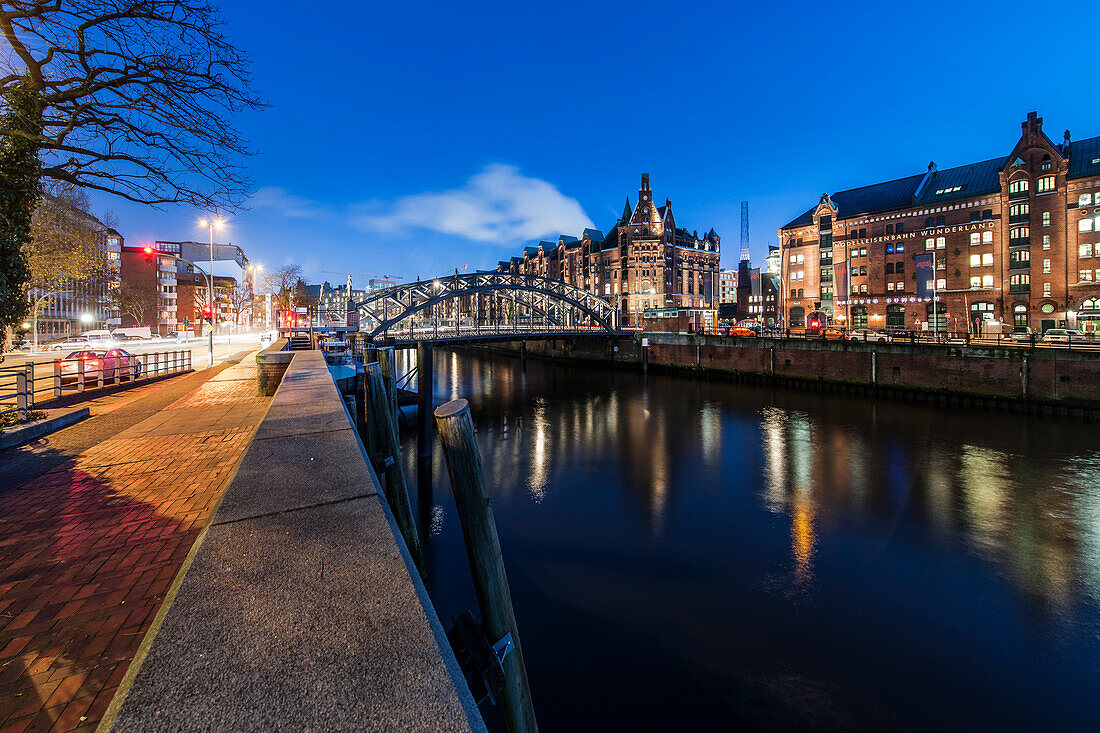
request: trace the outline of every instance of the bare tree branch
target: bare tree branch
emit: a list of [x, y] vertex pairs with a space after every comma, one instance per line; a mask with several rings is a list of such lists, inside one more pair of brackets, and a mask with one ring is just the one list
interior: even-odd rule
[[0, 95], [5, 96], [12, 85], [26, 82], [44, 103], [42, 130], [12, 125], [0, 129], [0, 135], [28, 138], [41, 150], [44, 177], [118, 195], [132, 201], [154, 204], [185, 203], [216, 211], [241, 206], [251, 187], [241, 163], [251, 152], [230, 119], [242, 111], [260, 109], [266, 105], [253, 89], [248, 58], [227, 39], [218, 7], [202, 0], [10, 0], [0, 3], [0, 32], [10, 49], [7, 60], [0, 58]]

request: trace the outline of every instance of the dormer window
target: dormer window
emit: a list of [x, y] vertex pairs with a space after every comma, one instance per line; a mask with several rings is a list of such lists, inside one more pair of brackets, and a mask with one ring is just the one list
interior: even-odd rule
[[1050, 170], [1052, 166], [1052, 162], [1049, 154], [1044, 156], [1041, 162], [1041, 170], [1045, 171]]

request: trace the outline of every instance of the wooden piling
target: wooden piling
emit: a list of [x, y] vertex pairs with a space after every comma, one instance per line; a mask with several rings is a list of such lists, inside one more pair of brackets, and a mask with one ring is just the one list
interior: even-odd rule
[[397, 441], [396, 417], [390, 409], [379, 364], [375, 362], [364, 366], [364, 376], [366, 385], [368, 410], [367, 421], [375, 424], [385, 466], [385, 494], [406, 544], [418, 568], [422, 566], [421, 548], [403, 472], [400, 463], [400, 447]]
[[[399, 428], [399, 417], [397, 380], [395, 347], [379, 347], [376, 351], [387, 396], [389, 400], [392, 413], [395, 417], [395, 427]], [[400, 444], [399, 434], [395, 439]]]
[[537, 725], [505, 568], [469, 408], [466, 400], [460, 399], [446, 403], [435, 411], [435, 419], [462, 528], [475, 588], [482, 614], [484, 630], [492, 645], [509, 633], [515, 649], [503, 659], [502, 665], [505, 675], [503, 706], [509, 729], [513, 733], [537, 732]]

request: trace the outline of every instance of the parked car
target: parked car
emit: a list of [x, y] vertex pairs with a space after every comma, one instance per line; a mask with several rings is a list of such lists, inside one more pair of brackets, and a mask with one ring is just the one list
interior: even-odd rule
[[81, 370], [85, 375], [85, 380], [98, 380], [101, 373], [104, 380], [112, 380], [116, 378], [135, 379], [141, 375], [142, 363], [137, 357], [120, 348], [114, 348], [109, 350], [91, 349], [83, 349], [74, 351], [58, 362], [59, 364], [62, 385], [77, 383]]
[[1079, 330], [1071, 329], [1052, 328], [1047, 330], [1044, 334], [1041, 341], [1051, 343], [1065, 343], [1088, 342], [1089, 339]]
[[1009, 337], [1012, 341], [1025, 342], [1033, 341], [1034, 333], [1030, 327], [1026, 326], [1014, 326]]
[[845, 331], [838, 327], [830, 326], [822, 329], [821, 334], [822, 338], [826, 340], [843, 340], [845, 337]]
[[738, 324], [730, 328], [728, 335], [742, 337], [757, 337], [758, 333], [755, 327]]
[[855, 341], [871, 342], [886, 343], [892, 341], [892, 336], [884, 332], [866, 328], [859, 328], [853, 330], [848, 336], [848, 340]]

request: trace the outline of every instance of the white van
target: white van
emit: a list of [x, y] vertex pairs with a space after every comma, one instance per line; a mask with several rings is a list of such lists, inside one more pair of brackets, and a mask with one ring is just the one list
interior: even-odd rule
[[82, 333], [80, 337], [86, 340], [94, 346], [106, 346], [113, 343], [112, 335], [110, 331], [106, 330], [93, 330]]
[[152, 338], [151, 329], [149, 326], [117, 328], [111, 334], [118, 340], [128, 340], [143, 339], [147, 340]]

